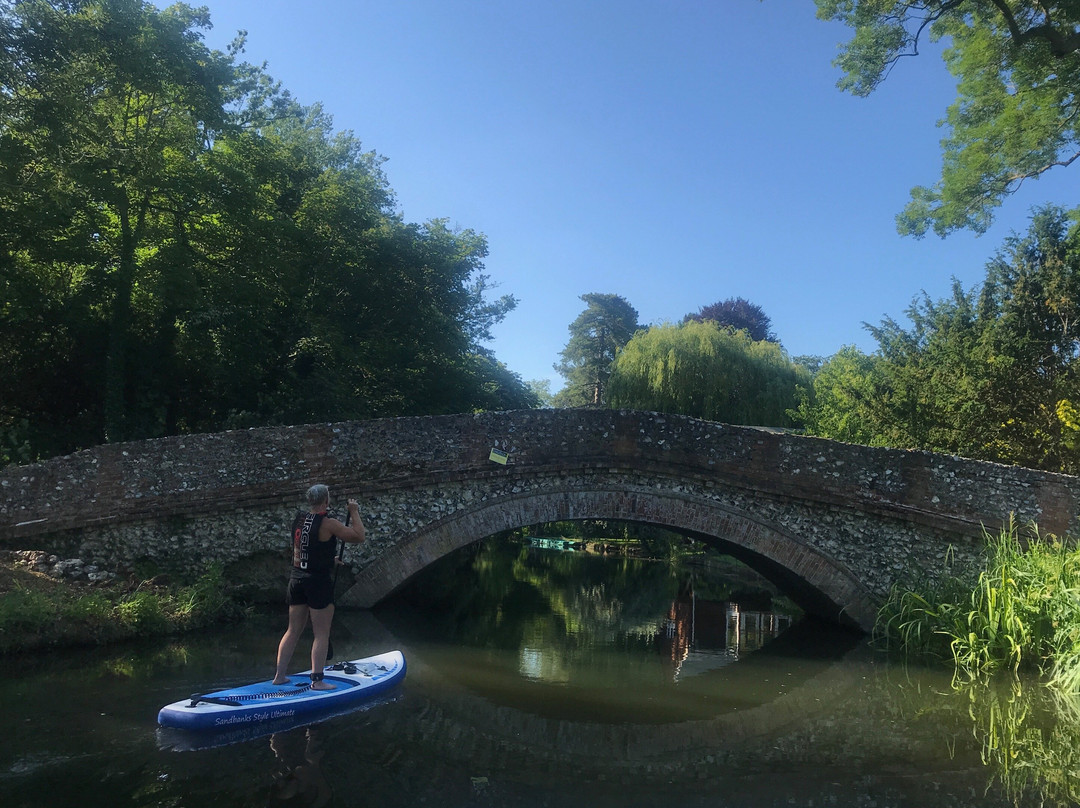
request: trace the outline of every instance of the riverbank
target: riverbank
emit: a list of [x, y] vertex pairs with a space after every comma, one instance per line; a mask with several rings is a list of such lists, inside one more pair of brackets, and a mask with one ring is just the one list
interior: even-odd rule
[[78, 580], [46, 574], [18, 562], [12, 553], [0, 560], [0, 655], [16, 654], [46, 648], [96, 645], [190, 631], [212, 624], [243, 619], [248, 607], [232, 593], [220, 568], [212, 568], [194, 580], [173, 582], [161, 574], [147, 579], [135, 574]]

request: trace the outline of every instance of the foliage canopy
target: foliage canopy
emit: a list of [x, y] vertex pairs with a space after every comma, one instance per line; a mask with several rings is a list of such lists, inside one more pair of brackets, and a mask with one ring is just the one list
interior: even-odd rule
[[562, 360], [553, 367], [566, 379], [566, 386], [553, 398], [557, 406], [598, 406], [607, 402], [606, 388], [616, 354], [631, 338], [638, 329], [638, 312], [623, 297], [613, 294], [591, 293], [580, 296], [587, 308], [569, 325], [570, 339], [560, 355]]
[[941, 178], [934, 186], [913, 188], [911, 201], [897, 219], [899, 232], [921, 236], [931, 229], [941, 236], [965, 227], [983, 233], [992, 223], [994, 210], [1026, 180], [1037, 178], [1052, 168], [1070, 165], [1080, 154], [1080, 4], [1073, 2], [1046, 3], [1022, 0], [816, 0], [819, 18], [840, 21], [855, 31], [835, 62], [844, 72], [838, 86], [860, 96], [869, 95], [903, 57], [916, 55], [925, 39], [945, 42], [944, 60], [957, 81], [957, 96], [946, 112]]
[[728, 423], [784, 427], [792, 425], [790, 410], [794, 407], [799, 386], [810, 386], [809, 373], [791, 362], [777, 342], [754, 340], [743, 330], [733, 331], [712, 320], [699, 322], [691, 320], [681, 325], [660, 325], [637, 333], [617, 356], [609, 385], [610, 406], [680, 414]]
[[208, 13], [179, 3], [161, 11], [143, 0], [20, 0], [0, 6], [0, 153], [0, 375], [0, 460], [23, 461], [95, 443], [257, 425], [530, 406], [536, 397], [482, 345], [516, 302], [510, 295], [489, 301], [485, 238], [472, 230], [454, 231], [442, 219], [415, 225], [401, 219], [379, 158], [349, 132], [337, 132], [320, 105], [303, 106], [259, 67], [237, 62], [241, 39], [225, 55], [203, 45]]
[[766, 340], [776, 342], [777, 338], [772, 330], [771, 320], [761, 307], [743, 298], [739, 297], [723, 300], [703, 307], [696, 313], [686, 315], [683, 322], [709, 320], [733, 330], [745, 330], [753, 341]]
[[951, 297], [935, 302], [924, 294], [908, 308], [909, 328], [888, 317], [870, 330], [880, 346], [872, 357], [848, 347], [826, 362], [814, 378], [813, 397], [800, 404], [799, 414], [810, 433], [871, 444], [935, 450], [976, 458], [1072, 473], [1080, 472], [1080, 230], [1068, 212], [1049, 206], [1033, 214], [1028, 234], [1011, 236], [987, 266], [983, 285], [968, 292], [955, 282]]

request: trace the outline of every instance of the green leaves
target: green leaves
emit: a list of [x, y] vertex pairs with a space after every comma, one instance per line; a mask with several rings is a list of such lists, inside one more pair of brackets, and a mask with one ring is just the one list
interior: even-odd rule
[[637, 333], [617, 355], [609, 385], [610, 406], [674, 413], [737, 424], [791, 426], [789, 412], [795, 404], [798, 386], [809, 382], [807, 371], [791, 363], [778, 343], [765, 340], [754, 341], [745, 331], [733, 331], [710, 320], [699, 322], [691, 320], [679, 326], [662, 324]]
[[794, 413], [796, 420], [812, 435], [827, 436], [840, 441], [869, 445], [885, 445], [886, 439], [880, 428], [882, 417], [880, 410], [883, 404], [878, 391], [882, 385], [877, 369], [881, 357], [864, 354], [854, 346], [846, 346], [825, 362], [813, 376], [812, 382], [802, 382], [808, 392], [802, 396]]
[[612, 294], [591, 293], [580, 296], [587, 307], [569, 326], [571, 337], [560, 355], [562, 359], [554, 368], [566, 378], [566, 387], [555, 396], [557, 406], [598, 406], [607, 402], [607, 384], [617, 352], [631, 339], [638, 327], [638, 313], [623, 297]]
[[817, 0], [819, 18], [841, 21], [855, 31], [835, 62], [845, 73], [837, 85], [861, 97], [873, 91], [903, 56], [916, 55], [923, 37], [949, 42], [942, 56], [957, 81], [957, 97], [946, 113], [941, 176], [937, 184], [913, 188], [912, 200], [896, 220], [900, 233], [920, 237], [931, 230], [942, 236], [961, 228], [983, 233], [991, 225], [995, 209], [1026, 180], [1036, 178], [1051, 168], [1069, 166], [1080, 154], [1080, 63], [1079, 8], [1072, 2], [1048, 8], [1033, 2], [1000, 3], [989, 0]]
[[1012, 522], [995, 534], [986, 534], [987, 562], [974, 581], [946, 573], [913, 587], [895, 587], [879, 613], [875, 634], [880, 642], [913, 655], [943, 656], [945, 644], [958, 672], [972, 678], [1002, 670], [1032, 669], [1050, 674], [1051, 682], [1067, 693], [1080, 693], [1080, 598], [1080, 552], [1055, 537], [1041, 533], [1034, 525], [1023, 532]]
[[1072, 214], [1053, 207], [1035, 212], [1027, 235], [1010, 237], [988, 265], [982, 287], [968, 291], [955, 282], [951, 297], [936, 302], [923, 295], [906, 311], [911, 324], [908, 328], [889, 318], [870, 329], [880, 348], [869, 357], [847, 348], [826, 362], [813, 380], [814, 396], [800, 404], [799, 414], [811, 434], [875, 445], [925, 449], [1070, 473], [1080, 470], [1080, 421], [1075, 407], [1080, 397], [1080, 239]]
[[301, 106], [259, 67], [233, 64], [233, 56], [209, 50], [201, 41], [209, 16], [181, 4], [162, 10], [140, 0], [23, 0], [0, 6], [0, 98], [0, 225], [0, 368], [9, 382], [0, 393], [0, 431], [21, 455], [45, 456], [100, 442], [244, 426], [522, 406], [535, 401], [519, 378], [494, 361], [483, 344], [516, 302], [510, 294], [489, 302], [490, 281], [483, 271], [487, 245], [482, 233], [451, 230], [442, 219], [419, 225], [401, 220], [378, 157], [349, 132], [337, 132], [321, 105]]

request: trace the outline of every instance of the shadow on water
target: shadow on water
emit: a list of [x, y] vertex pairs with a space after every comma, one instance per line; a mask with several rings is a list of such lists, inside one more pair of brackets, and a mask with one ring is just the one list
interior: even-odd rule
[[258, 806], [262, 805], [647, 806], [670, 803], [691, 807], [892, 806], [1068, 806], [1076, 803], [1080, 713], [1056, 703], [1040, 684], [951, 686], [949, 671], [895, 665], [846, 632], [772, 611], [740, 577], [720, 582], [666, 566], [623, 559], [564, 559], [517, 548], [478, 547], [414, 584], [376, 612], [340, 612], [333, 627], [339, 656], [355, 659], [400, 646], [408, 659], [409, 675], [393, 698], [311, 725], [182, 753], [162, 743], [153, 720], [160, 705], [192, 692], [266, 677], [285, 614], [257, 615], [241, 627], [117, 650], [58, 654], [9, 666], [0, 680], [0, 804], [5, 806]]

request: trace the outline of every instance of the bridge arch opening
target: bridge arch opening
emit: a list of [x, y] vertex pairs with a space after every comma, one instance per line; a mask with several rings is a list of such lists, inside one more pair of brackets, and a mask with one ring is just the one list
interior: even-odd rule
[[357, 575], [355, 584], [341, 597], [342, 604], [370, 608], [405, 585], [414, 575], [446, 555], [484, 537], [527, 526], [556, 521], [603, 519], [653, 525], [690, 536], [739, 559], [772, 582], [809, 614], [864, 631], [872, 629], [876, 608], [874, 597], [849, 569], [777, 526], [721, 505], [665, 491], [616, 489], [600, 487], [524, 494], [489, 500], [440, 519], [414, 534], [409, 540], [384, 553]]

